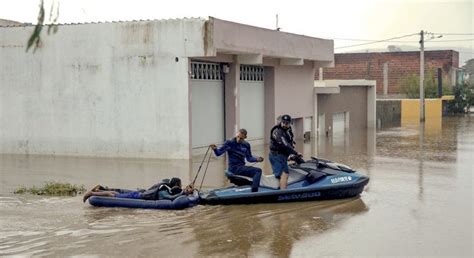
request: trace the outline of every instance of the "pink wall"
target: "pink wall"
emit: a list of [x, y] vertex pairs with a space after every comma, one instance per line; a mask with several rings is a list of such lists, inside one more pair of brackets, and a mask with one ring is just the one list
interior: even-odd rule
[[313, 115], [314, 106], [313, 101], [314, 76], [315, 72], [312, 62], [305, 62], [304, 66], [275, 66], [275, 91], [274, 95], [275, 103], [275, 112], [276, 116], [283, 114], [288, 114], [295, 118], [299, 118]]
[[239, 111], [240, 110], [235, 107], [239, 105], [239, 98], [236, 98], [236, 94], [238, 90], [237, 86], [240, 71], [239, 64], [231, 63], [229, 65], [229, 71], [225, 77], [225, 120], [225, 138], [227, 139], [232, 138], [235, 134], [236, 130], [235, 125], [239, 123], [239, 118], [240, 116]]
[[[301, 118], [313, 115], [314, 106], [313, 93], [314, 76], [315, 70], [312, 62], [305, 62], [304, 66], [281, 66], [275, 63], [273, 67], [265, 66], [265, 119], [265, 142], [268, 142], [270, 129], [275, 125], [277, 117], [284, 114], [288, 114], [294, 118]], [[298, 119], [294, 122], [301, 125], [295, 127], [295, 134], [302, 137], [303, 131], [303, 119]]]
[[265, 125], [264, 123], [265, 129], [265, 136], [264, 141], [265, 143], [269, 142], [270, 136], [270, 132], [271, 128], [275, 125], [275, 95], [274, 91], [275, 75], [275, 68], [266, 66], [264, 72], [264, 103]]

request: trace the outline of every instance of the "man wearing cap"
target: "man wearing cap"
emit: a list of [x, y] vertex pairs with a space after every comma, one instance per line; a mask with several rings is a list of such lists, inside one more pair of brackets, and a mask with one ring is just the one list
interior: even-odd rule
[[252, 192], [257, 192], [260, 182], [262, 171], [259, 167], [247, 166], [245, 164], [245, 159], [249, 162], [262, 162], [264, 158], [260, 157], [256, 157], [252, 156], [250, 144], [245, 140], [247, 137], [247, 131], [243, 128], [238, 130], [235, 137], [231, 139], [226, 141], [222, 146], [218, 147], [214, 144], [210, 145], [216, 156], [220, 156], [227, 152], [228, 156], [228, 171], [236, 175], [244, 176], [253, 178], [252, 188]]
[[290, 155], [300, 155], [294, 148], [293, 134], [291, 130], [291, 126], [292, 120], [290, 116], [286, 114], [280, 117], [279, 123], [272, 128], [270, 134], [270, 149], [269, 160], [271, 164], [273, 172], [276, 178], [280, 179], [280, 189], [286, 189], [288, 181], [289, 171], [287, 160]]

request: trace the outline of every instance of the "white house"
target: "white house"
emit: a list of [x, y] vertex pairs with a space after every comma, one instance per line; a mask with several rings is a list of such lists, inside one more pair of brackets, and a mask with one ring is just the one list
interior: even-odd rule
[[77, 156], [163, 158], [190, 159], [192, 149], [223, 141], [232, 136], [237, 128], [247, 128], [250, 140], [266, 141], [277, 116], [287, 113], [295, 117], [296, 135], [301, 136], [304, 131], [304, 118], [316, 124], [315, 113], [314, 75], [317, 68], [334, 66], [333, 41], [240, 24], [210, 17], [205, 19], [201, 18], [77, 24], [60, 24], [56, 34], [46, 35], [45, 30], [41, 37], [42, 43], [35, 53], [25, 51], [28, 38], [34, 29], [32, 25], [14, 25], [0, 26], [0, 153], [71, 155]]

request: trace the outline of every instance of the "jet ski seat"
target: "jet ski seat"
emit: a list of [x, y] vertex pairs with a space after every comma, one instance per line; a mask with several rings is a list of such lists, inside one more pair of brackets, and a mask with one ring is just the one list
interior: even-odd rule
[[[289, 167], [289, 172], [288, 185], [292, 184], [293, 183], [301, 181], [305, 179], [308, 173], [308, 172], [305, 171], [300, 169], [290, 168]], [[278, 179], [273, 175], [267, 175], [261, 177], [260, 186], [261, 186], [273, 189], [279, 189], [279, 179]]]
[[[228, 178], [230, 182], [238, 186], [251, 185], [254, 180], [250, 177], [243, 176], [239, 175], [236, 175], [227, 170], [225, 172], [226, 177]], [[290, 168], [289, 172], [288, 184], [290, 184], [301, 181], [305, 179], [308, 173], [302, 169]], [[260, 182], [260, 186], [269, 188], [274, 189], [279, 189], [279, 180], [273, 175], [262, 175]]]
[[251, 185], [253, 181], [251, 177], [242, 176], [240, 175], [236, 175], [227, 170], [225, 170], [225, 174], [227, 178], [228, 178], [230, 182], [238, 186], [249, 185]]

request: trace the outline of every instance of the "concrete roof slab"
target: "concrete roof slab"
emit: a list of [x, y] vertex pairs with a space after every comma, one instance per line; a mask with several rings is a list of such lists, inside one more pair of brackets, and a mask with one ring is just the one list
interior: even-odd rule
[[207, 39], [215, 50], [220, 53], [238, 53], [261, 54], [265, 57], [274, 57], [281, 58], [300, 59], [316, 61], [324, 61], [330, 63], [334, 62], [334, 44], [333, 40], [322, 39], [262, 28], [232, 22], [209, 17], [207, 33], [212, 31], [212, 35], [207, 35]]

